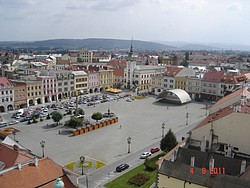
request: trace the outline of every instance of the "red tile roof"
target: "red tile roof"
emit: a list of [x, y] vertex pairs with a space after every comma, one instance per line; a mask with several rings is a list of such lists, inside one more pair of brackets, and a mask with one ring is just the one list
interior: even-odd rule
[[222, 78], [224, 78], [224, 72], [222, 71], [209, 71], [205, 73], [203, 77], [203, 80], [206, 81], [216, 83], [221, 82]]
[[175, 67], [167, 67], [167, 70], [164, 74], [164, 76], [174, 76], [180, 72], [183, 68]]
[[211, 114], [208, 116], [193, 129], [194, 130], [206, 125], [211, 122], [222, 118], [223, 117], [224, 117], [232, 113], [233, 113], [233, 109], [229, 107], [225, 108], [224, 109], [212, 114]]
[[49, 188], [53, 187], [53, 185], [58, 177], [62, 177], [62, 181], [64, 182], [66, 188], [71, 188], [75, 187], [66, 175], [66, 174], [62, 167], [59, 165], [53, 162], [51, 159], [47, 158], [43, 158], [38, 161], [38, 166], [36, 166], [32, 163], [31, 163], [27, 165], [22, 165], [22, 167], [20, 170], [16, 169], [14, 169], [2, 174], [0, 177], [0, 183], [1, 187], [8, 188], [19, 187], [28, 188], [32, 188], [37, 187], [43, 185], [42, 187]]
[[69, 56], [72, 57], [78, 57], [80, 55], [77, 53], [70, 53]]
[[20, 162], [24, 162], [33, 158], [33, 156], [26, 152], [19, 149], [18, 151], [13, 149], [11, 146], [8, 146], [4, 144], [0, 143], [0, 161], [4, 162], [5, 164], [5, 169], [13, 166]]
[[3, 87], [12, 87], [12, 84], [10, 80], [5, 77], [0, 77], [0, 88]]
[[114, 67], [113, 71], [114, 69], [113, 75], [116, 76], [124, 76], [124, 68], [119, 68], [115, 69]]

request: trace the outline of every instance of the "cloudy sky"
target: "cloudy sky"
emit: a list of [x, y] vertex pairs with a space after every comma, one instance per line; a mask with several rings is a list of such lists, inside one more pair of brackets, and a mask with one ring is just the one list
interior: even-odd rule
[[0, 41], [26, 40], [25, 41], [61, 38], [81, 39], [86, 38], [105, 38], [126, 39], [130, 40], [132, 37], [136, 40], [157, 41], [175, 41], [198, 42], [216, 42], [246, 44], [250, 44], [250, 0], [0, 0]]

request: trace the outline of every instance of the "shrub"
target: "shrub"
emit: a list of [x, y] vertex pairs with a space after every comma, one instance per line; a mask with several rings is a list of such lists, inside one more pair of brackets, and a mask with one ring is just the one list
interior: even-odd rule
[[32, 122], [33, 123], [37, 123], [38, 122], [34, 116], [33, 115]]
[[28, 120], [27, 124], [31, 124], [31, 122], [32, 121]]
[[42, 117], [41, 119], [40, 117], [40, 121], [43, 121]]
[[145, 170], [148, 171], [152, 171], [156, 170], [157, 166], [156, 167], [155, 161], [147, 160], [147, 162], [146, 160], [144, 164], [145, 166]]
[[129, 179], [128, 182], [130, 184], [132, 184], [139, 187], [140, 186], [141, 186], [147, 182], [150, 178], [151, 177], [147, 174], [143, 173], [139, 173]]

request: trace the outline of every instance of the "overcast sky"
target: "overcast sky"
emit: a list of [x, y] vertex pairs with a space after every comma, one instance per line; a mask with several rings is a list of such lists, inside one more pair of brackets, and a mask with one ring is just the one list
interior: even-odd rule
[[129, 39], [152, 41], [175, 41], [198, 42], [218, 42], [229, 43], [250, 44], [250, 0], [0, 0], [0, 41], [27, 40], [38, 40], [62, 38], [80, 39], [87, 38], [102, 38]]

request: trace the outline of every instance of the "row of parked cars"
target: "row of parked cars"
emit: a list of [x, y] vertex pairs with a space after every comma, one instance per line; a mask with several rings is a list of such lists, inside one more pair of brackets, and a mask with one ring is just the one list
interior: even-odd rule
[[[161, 150], [157, 147], [154, 147], [150, 149], [150, 152], [143, 152], [140, 156], [141, 159], [144, 159], [151, 156], [153, 154]], [[125, 163], [123, 163], [116, 167], [116, 172], [121, 172], [127, 169], [128, 167], [129, 169], [129, 165]]]

